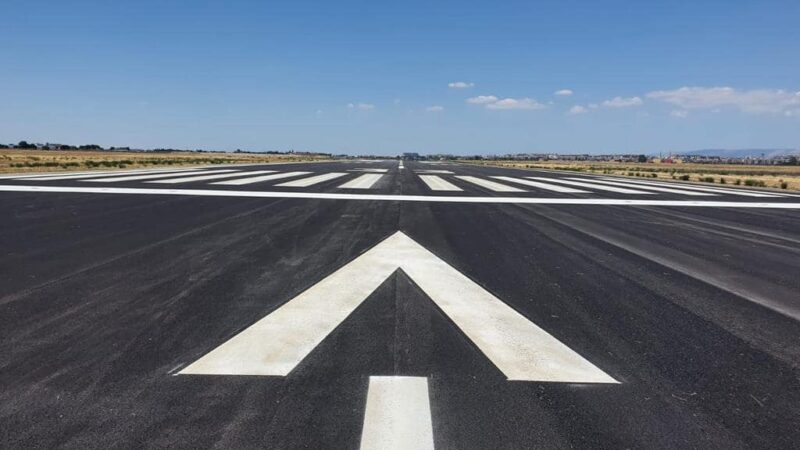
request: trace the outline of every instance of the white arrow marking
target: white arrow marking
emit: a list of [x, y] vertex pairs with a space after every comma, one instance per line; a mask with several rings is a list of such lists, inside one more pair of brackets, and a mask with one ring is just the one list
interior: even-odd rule
[[372, 292], [396, 270], [402, 269], [490, 360], [511, 380], [586, 383], [616, 383], [615, 380], [509, 306], [399, 231], [302, 293], [184, 369], [181, 374], [247, 375], [285, 376], [290, 372], [367, 298]]
[[427, 379], [423, 377], [370, 376], [365, 416], [360, 450], [404, 450], [408, 449], [419, 450], [434, 450], [431, 416], [429, 402]]

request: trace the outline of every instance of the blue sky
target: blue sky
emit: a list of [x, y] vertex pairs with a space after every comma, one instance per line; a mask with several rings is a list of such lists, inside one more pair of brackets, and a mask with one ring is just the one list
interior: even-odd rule
[[800, 148], [800, 3], [796, 1], [562, 1], [457, 2], [295, 1], [3, 1], [0, 5], [3, 28], [0, 43], [0, 143], [22, 140], [126, 146], [264, 150], [305, 149], [329, 152], [391, 154], [405, 151], [457, 153], [556, 152], [663, 152], [708, 148]]

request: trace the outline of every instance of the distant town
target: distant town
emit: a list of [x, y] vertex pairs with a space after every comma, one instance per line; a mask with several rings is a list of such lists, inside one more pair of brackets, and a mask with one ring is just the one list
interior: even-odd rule
[[[580, 154], [546, 153], [482, 154], [459, 155], [449, 154], [422, 154], [415, 152], [408, 152], [390, 157], [415, 160], [444, 161], [460, 160], [549, 161], [644, 163], [679, 164], [687, 163], [702, 164], [776, 165], [800, 165], [800, 149], [727, 150], [722, 149], [660, 154]], [[325, 156], [340, 159], [360, 158], [365, 159], [386, 159], [386, 155], [361, 154], [355, 155], [326, 153], [322, 152], [289, 150], [279, 151], [246, 151], [239, 149], [232, 151], [163, 148], [147, 149], [140, 149], [128, 147], [104, 147], [94, 144], [74, 145], [55, 143], [30, 143], [26, 141], [21, 141], [15, 144], [0, 144], [1, 149], [70, 151], [137, 152], [172, 153], [187, 152], [236, 153], [311, 156]]]

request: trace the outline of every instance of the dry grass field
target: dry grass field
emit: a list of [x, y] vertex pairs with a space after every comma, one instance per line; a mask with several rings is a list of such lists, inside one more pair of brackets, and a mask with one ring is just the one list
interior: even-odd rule
[[562, 161], [469, 161], [474, 164], [506, 167], [573, 171], [585, 173], [638, 177], [642, 177], [651, 179], [685, 181], [709, 184], [719, 184], [794, 190], [800, 190], [800, 166], [768, 166], [713, 164], [697, 164], [681, 163], [677, 164], [651, 163], [582, 162]]
[[285, 155], [197, 152], [132, 152], [65, 150], [41, 150], [1, 149], [0, 154], [0, 173], [41, 172], [50, 172], [101, 169], [105, 170], [117, 168], [122, 169], [147, 168], [193, 165], [287, 162], [318, 161], [329, 158], [303, 155]]

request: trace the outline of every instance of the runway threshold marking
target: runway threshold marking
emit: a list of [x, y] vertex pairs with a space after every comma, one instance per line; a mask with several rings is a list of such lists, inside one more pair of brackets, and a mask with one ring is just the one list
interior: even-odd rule
[[[629, 183], [636, 185], [647, 185], [673, 187], [677, 187], [688, 190], [705, 192], [722, 193], [733, 195], [753, 197], [770, 197], [775, 198], [784, 196], [782, 194], [772, 193], [765, 193], [741, 189], [733, 188], [728, 189], [724, 188], [718, 188], [701, 186], [689, 185], [667, 182], [642, 181], [638, 180], [625, 180]], [[605, 180], [617, 181], [620, 180], [616, 178], [606, 177]]]
[[463, 191], [462, 189], [437, 175], [419, 175], [420, 179], [432, 190], [437, 191]]
[[516, 183], [541, 189], [546, 190], [563, 193], [591, 193], [588, 191], [581, 190], [568, 187], [551, 184], [519, 178], [503, 176], [491, 176], [493, 178], [509, 182]]
[[400, 230], [314, 285], [182, 370], [181, 375], [241, 375], [286, 376], [396, 270], [403, 270], [501, 372], [510, 380], [581, 383], [618, 383], [614, 379], [508, 305], [404, 234]]
[[427, 378], [421, 377], [389, 376], [370, 376], [360, 450], [432, 450], [434, 446]]
[[526, 178], [549, 182], [565, 184], [597, 190], [613, 192], [618, 193], [640, 195], [652, 195], [654, 192], [649, 192], [627, 188], [615, 187], [592, 183], [588, 181], [572, 181], [564, 179], [540, 177], [526, 177]]
[[714, 196], [719, 195], [714, 193], [686, 190], [678, 188], [671, 188], [638, 184], [634, 184], [623, 182], [599, 180], [595, 179], [577, 178], [566, 178], [575, 181], [586, 181], [599, 184], [649, 190], [659, 192], [670, 193], [691, 196]]
[[473, 176], [455, 176], [459, 179], [482, 187], [496, 192], [525, 192], [525, 190], [511, 186], [506, 185], [492, 181]]
[[344, 189], [369, 189], [373, 187], [380, 179], [384, 175], [377, 173], [367, 173], [362, 175], [361, 175], [354, 179], [342, 184], [337, 188]]
[[228, 180], [210, 183], [216, 185], [243, 185], [286, 178], [307, 175], [313, 172], [301, 171], [292, 171], [294, 172], [289, 172], [266, 175]]
[[282, 183], [275, 185], [281, 187], [306, 187], [341, 177], [347, 175], [347, 173], [341, 172], [333, 172], [300, 179]]
[[155, 174], [135, 175], [130, 175], [110, 176], [102, 178], [95, 178], [87, 180], [82, 180], [80, 181], [93, 182], [119, 182], [143, 180], [183, 176], [206, 174], [212, 174], [236, 172], [234, 169], [226, 169], [222, 170], [210, 170], [196, 171], [174, 172], [159, 173]]
[[760, 201], [756, 202], [692, 200], [649, 200], [598, 198], [557, 198], [521, 197], [452, 196], [387, 194], [328, 193], [314, 192], [297, 192], [207, 189], [144, 188], [99, 187], [31, 185], [0, 185], [0, 192], [51, 193], [107, 194], [120, 195], [165, 195], [211, 197], [266, 198], [281, 198], [327, 200], [391, 201], [414, 202], [496, 204], [584, 205], [603, 206], [648, 206], [681, 207], [746, 208], [800, 209], [800, 202], [772, 202]]
[[110, 171], [89, 173], [49, 175], [33, 177], [27, 177], [26, 181], [54, 181], [108, 177], [115, 175], [121, 176], [130, 175], [156, 174], [183, 173], [191, 169], [152, 169], [148, 170], [124, 171]]
[[243, 172], [237, 171], [231, 173], [221, 174], [207, 175], [162, 179], [146, 182], [149, 183], [173, 184], [212, 180], [227, 178], [240, 177], [246, 176], [251, 174], [256, 175], [270, 173], [274, 173], [274, 170], [260, 170], [256, 171]]

